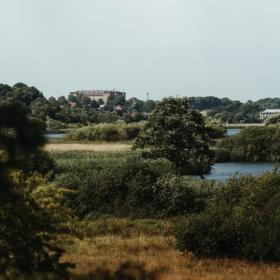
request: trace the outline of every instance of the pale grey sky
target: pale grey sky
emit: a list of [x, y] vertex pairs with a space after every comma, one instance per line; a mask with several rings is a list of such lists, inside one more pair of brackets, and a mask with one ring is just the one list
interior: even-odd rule
[[94, 0], [0, 0], [0, 83], [14, 84], [19, 81], [38, 87], [47, 96], [55, 96], [66, 95], [69, 91], [81, 89], [117, 89], [126, 91], [129, 97], [134, 96], [143, 99], [148, 90], [153, 100], [172, 95], [203, 96], [210, 95], [245, 100], [280, 96], [280, 79], [279, 75], [280, 63], [280, 0]]

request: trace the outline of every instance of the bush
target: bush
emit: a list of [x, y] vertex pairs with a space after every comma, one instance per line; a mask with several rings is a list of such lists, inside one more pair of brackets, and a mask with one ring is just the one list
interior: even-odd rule
[[200, 212], [205, 209], [208, 199], [212, 196], [215, 191], [214, 182], [198, 180], [189, 179], [175, 175], [168, 174], [170, 175], [163, 176], [158, 179], [156, 183], [153, 187], [153, 193], [154, 211], [159, 214], [163, 216], [168, 216], [185, 215], [191, 213], [195, 213]]
[[105, 141], [112, 142], [117, 141], [132, 140], [137, 137], [141, 130], [144, 124], [127, 124], [119, 122], [121, 123], [102, 124], [98, 124], [93, 126], [89, 126], [74, 130], [67, 134], [64, 138], [74, 141], [81, 141], [85, 140], [92, 141]]
[[260, 261], [280, 261], [280, 246], [279, 242], [280, 234], [280, 175], [274, 172], [264, 174], [259, 177], [249, 177], [233, 178], [226, 183], [221, 188], [204, 212], [199, 214], [194, 214], [187, 218], [185, 224], [178, 226], [177, 233], [178, 247], [183, 250], [188, 250], [199, 256], [214, 257], [234, 257]]
[[29, 275], [35, 272], [50, 273], [54, 273], [64, 280], [67, 276], [66, 269], [69, 265], [60, 263], [60, 258], [63, 251], [55, 246], [54, 241], [50, 234], [54, 230], [51, 225], [51, 220], [42, 209], [38, 207], [34, 200], [26, 194], [21, 194], [14, 191], [1, 197], [0, 214], [0, 259], [4, 261], [0, 265], [0, 274], [6, 272], [11, 269], [16, 269], [24, 274]]
[[172, 172], [172, 166], [169, 162], [165, 160], [147, 161], [143, 160], [139, 157], [129, 157], [117, 162], [110, 163], [106, 161], [102, 163], [91, 162], [87, 162], [75, 169], [71, 169], [71, 173], [63, 176], [58, 178], [57, 183], [62, 186], [75, 189], [76, 195], [70, 203], [76, 213], [83, 216], [93, 212], [105, 213], [134, 214], [143, 212], [147, 213], [151, 210], [152, 190], [152, 186], [164, 171]]
[[[76, 153], [68, 154], [66, 160], [66, 155], [56, 155], [58, 166], [58, 174], [56, 178], [56, 182], [59, 186], [73, 189], [72, 196], [68, 198], [68, 203], [75, 213], [81, 216], [85, 216], [91, 213], [109, 214], [139, 216], [158, 216], [163, 217], [199, 211], [205, 208], [207, 198], [215, 191], [214, 185], [216, 184], [205, 181], [184, 178], [176, 175], [174, 165], [164, 159], [150, 160], [146, 160], [136, 155], [124, 154], [121, 156], [117, 153], [113, 157], [111, 153], [106, 156], [92, 154], [90, 159], [89, 153], [84, 153], [84, 157]], [[64, 156], [65, 160], [60, 158]]]
[[[230, 161], [248, 161], [252, 162], [269, 161], [278, 161], [280, 154], [279, 155], [280, 147], [280, 128], [276, 126], [270, 126], [266, 127], [253, 127], [242, 130], [240, 133], [231, 137], [224, 139], [218, 143], [216, 147], [218, 152], [223, 154], [230, 153]], [[215, 157], [220, 158], [218, 153]]]
[[44, 175], [51, 174], [56, 167], [54, 160], [50, 157], [48, 152], [44, 151], [45, 150], [38, 149], [38, 150], [31, 153], [27, 155], [24, 162], [21, 162], [21, 166], [20, 166], [24, 173], [29, 174], [33, 174], [31, 173], [37, 172]]

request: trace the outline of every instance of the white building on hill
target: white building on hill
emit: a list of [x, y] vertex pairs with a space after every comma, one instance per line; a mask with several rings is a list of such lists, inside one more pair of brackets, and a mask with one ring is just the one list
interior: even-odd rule
[[278, 115], [280, 114], [280, 109], [266, 109], [266, 110], [261, 112], [260, 115], [260, 120], [265, 120], [273, 116]]

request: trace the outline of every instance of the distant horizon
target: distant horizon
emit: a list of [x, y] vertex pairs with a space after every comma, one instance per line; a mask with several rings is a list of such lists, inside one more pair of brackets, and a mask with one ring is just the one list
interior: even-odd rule
[[[126, 99], [135, 98], [139, 99], [140, 100], [146, 100], [146, 96], [147, 92], [143, 95], [144, 97], [142, 98], [137, 96], [129, 95], [125, 90], [121, 90], [116, 88], [111, 89], [109, 88], [102, 89], [96, 88], [83, 88], [79, 89], [71, 90], [67, 93], [55, 96], [46, 94], [45, 92], [41, 90], [41, 88], [26, 82], [19, 81], [11, 84], [0, 81], [0, 84], [6, 84], [10, 86], [14, 86], [15, 84], [20, 83], [26, 84], [26, 85], [31, 87], [33, 86], [43, 93], [44, 96], [48, 98], [53, 97], [57, 98], [61, 96], [63, 96], [67, 97], [71, 92], [80, 91], [96, 90], [107, 91], [120, 91], [126, 93]], [[152, 98], [152, 94], [149, 92], [149, 100], [159, 101], [163, 99], [163, 98], [180, 96], [178, 97], [189, 97], [187, 98], [196, 97], [214, 97], [222, 99], [223, 98], [227, 98], [233, 101], [239, 101], [243, 103], [250, 101], [256, 102], [256, 101], [269, 98], [280, 98], [280, 96], [269, 96], [261, 98], [255, 99], [251, 99], [245, 100], [232, 98], [227, 96], [204, 95], [203, 96], [187, 95], [171, 95], [163, 96], [162, 98], [158, 99]]]
[[279, 35], [280, 19], [279, 15], [280, 1], [270, 0], [230, 0], [226, 1], [218, 0], [155, 0], [151, 1], [109, 0], [1, 0], [0, 31], [2, 35], [0, 61], [1, 79], [10, 85], [20, 80], [37, 87], [48, 97], [65, 95], [74, 90], [96, 88], [114, 88], [126, 92], [129, 97], [145, 98], [148, 91], [152, 99], [159, 100], [168, 96], [207, 96], [226, 97], [244, 102], [248, 100], [257, 100], [280, 95], [279, 67], [280, 63], [280, 39]]

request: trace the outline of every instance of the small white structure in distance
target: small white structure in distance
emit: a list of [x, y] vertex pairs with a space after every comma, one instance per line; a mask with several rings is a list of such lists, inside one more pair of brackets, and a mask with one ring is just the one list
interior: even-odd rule
[[260, 112], [260, 120], [264, 121], [265, 120], [273, 116], [278, 115], [280, 114], [280, 109], [267, 109], [264, 111]]

